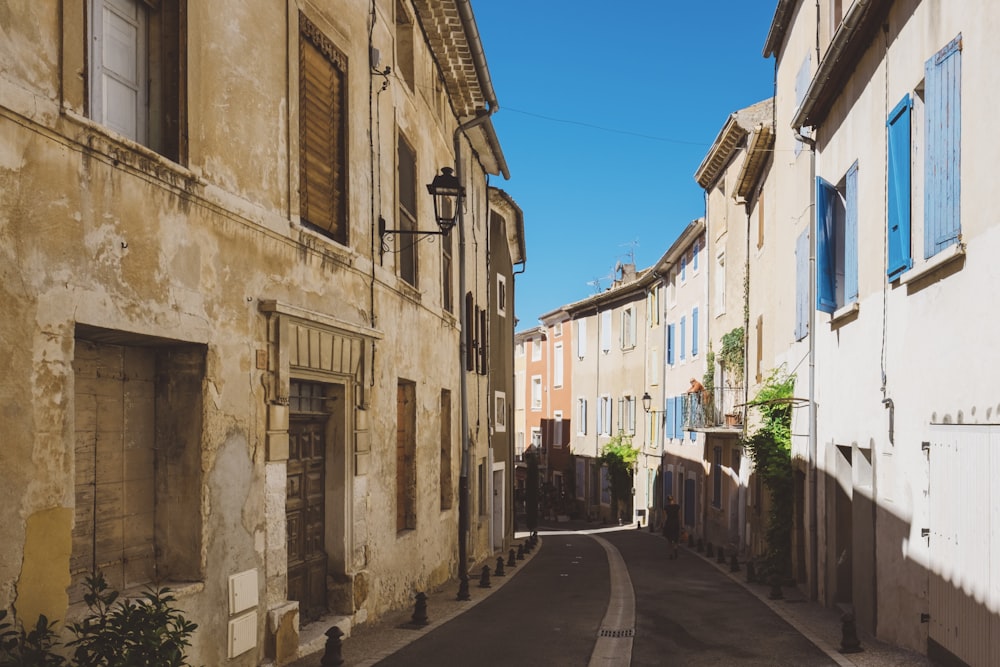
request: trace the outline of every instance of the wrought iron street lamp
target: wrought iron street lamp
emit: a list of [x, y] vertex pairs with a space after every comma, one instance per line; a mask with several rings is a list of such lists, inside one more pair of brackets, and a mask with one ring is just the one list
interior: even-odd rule
[[399, 229], [387, 229], [383, 218], [379, 217], [379, 233], [383, 249], [386, 248], [384, 237], [389, 234], [412, 235], [447, 235], [456, 224], [461, 199], [464, 195], [464, 189], [450, 167], [443, 167], [440, 174], [436, 175], [432, 182], [426, 186], [428, 191], [433, 197], [436, 222], [439, 230]]

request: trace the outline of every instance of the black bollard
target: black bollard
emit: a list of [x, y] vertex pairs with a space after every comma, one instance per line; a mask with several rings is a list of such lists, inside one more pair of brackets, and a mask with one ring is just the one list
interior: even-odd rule
[[725, 550], [721, 545], [717, 551], [717, 555], [716, 562], [720, 564], [725, 564], [726, 560], [725, 555]]
[[714, 555], [714, 550], [713, 546], [711, 542], [707, 542], [705, 550], [705, 553], [708, 558], [713, 558], [715, 554]]
[[497, 560], [495, 569], [494, 576], [501, 577], [505, 576], [504, 567], [504, 561], [502, 557], [498, 557]]
[[509, 567], [516, 567], [515, 556], [515, 551], [512, 547], [509, 551], [507, 565]]
[[524, 559], [525, 551], [523, 545], [519, 544], [517, 550], [517, 557], [516, 555], [517, 560], [522, 560]]
[[480, 588], [491, 588], [490, 577], [490, 568], [485, 564], [482, 569], [479, 585]]
[[753, 583], [756, 581], [755, 566], [754, 562], [752, 560], [748, 560], [746, 564], [746, 581], [749, 583]]
[[429, 621], [427, 614], [427, 598], [426, 594], [422, 592], [418, 592], [415, 597], [415, 602], [414, 611], [411, 617], [411, 623], [415, 625], [427, 625]]
[[769, 590], [768, 598], [772, 600], [779, 600], [784, 599], [779, 577], [776, 575], [772, 575], [770, 579], [770, 592]]
[[730, 572], [739, 572], [740, 568], [737, 554], [735, 550], [734, 550], [731, 556], [730, 563]]
[[455, 600], [462, 601], [468, 601], [472, 599], [469, 590], [469, 581], [468, 574], [464, 572], [464, 575], [460, 577], [460, 587]]
[[523, 551], [525, 555], [527, 555], [531, 553], [533, 546], [531, 540], [530, 539], [526, 540], [523, 546]]
[[855, 616], [853, 611], [847, 611], [841, 616], [842, 630], [842, 637], [840, 653], [855, 653], [863, 651], [858, 637]]
[[320, 662], [321, 667], [335, 667], [343, 664], [344, 660], [342, 656], [342, 641], [343, 633], [338, 626], [331, 626], [326, 632], [327, 639], [325, 645], [323, 655]]

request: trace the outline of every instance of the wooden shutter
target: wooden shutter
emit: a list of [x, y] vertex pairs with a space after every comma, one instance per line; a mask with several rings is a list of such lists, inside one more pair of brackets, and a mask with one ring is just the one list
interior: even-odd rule
[[836, 308], [835, 273], [835, 246], [834, 213], [833, 209], [837, 194], [835, 188], [822, 178], [816, 177], [815, 221], [816, 235], [816, 261], [817, 299], [816, 308], [822, 312], [833, 313]]
[[[466, 358], [466, 371], [473, 371], [475, 367], [475, 361], [476, 357], [475, 348], [475, 338], [474, 331], [476, 324], [473, 296], [471, 292], [467, 292], [465, 296], [465, 320], [464, 324], [465, 328]], [[535, 341], [531, 342], [534, 350]]]
[[845, 180], [844, 257], [844, 304], [856, 302], [858, 298], [858, 244], [857, 240], [858, 232], [858, 165], [856, 161], [847, 172]]
[[890, 280], [912, 266], [911, 247], [911, 97], [907, 93], [892, 111], [887, 119], [888, 201], [887, 224], [887, 274]]
[[809, 322], [809, 259], [810, 247], [809, 230], [807, 229], [801, 232], [797, 239], [795, 252], [796, 266], [796, 308], [795, 341], [802, 340], [809, 332], [808, 328]]
[[961, 129], [961, 61], [962, 39], [961, 34], [925, 63], [925, 131], [926, 143], [925, 168], [925, 258], [929, 258], [944, 248], [957, 242], [960, 231], [960, 151]]
[[346, 205], [346, 59], [318, 29], [300, 14], [301, 37], [300, 42], [300, 204], [302, 220], [328, 234], [335, 240], [347, 244]]

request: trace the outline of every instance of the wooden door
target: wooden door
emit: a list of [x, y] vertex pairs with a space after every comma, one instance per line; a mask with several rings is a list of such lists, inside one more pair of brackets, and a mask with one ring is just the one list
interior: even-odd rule
[[289, 431], [289, 456], [287, 466], [287, 492], [286, 499], [288, 570], [288, 598], [300, 602], [300, 620], [305, 623], [320, 617], [327, 611], [326, 591], [327, 558], [324, 546], [325, 516], [325, 430], [326, 418], [292, 416]]

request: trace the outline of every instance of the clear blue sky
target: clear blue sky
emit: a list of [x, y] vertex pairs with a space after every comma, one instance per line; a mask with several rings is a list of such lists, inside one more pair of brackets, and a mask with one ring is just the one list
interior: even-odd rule
[[616, 263], [632, 257], [640, 270], [656, 262], [690, 221], [704, 215], [704, 194], [692, 177], [729, 114], [773, 95], [774, 61], [761, 55], [777, 0], [620, 0], [473, 0], [472, 4], [500, 108], [493, 119], [512, 179], [493, 178], [490, 183], [506, 190], [524, 210], [527, 257], [526, 272], [515, 279], [515, 305], [519, 331], [536, 325], [539, 315], [595, 293], [594, 279], [605, 289]]

